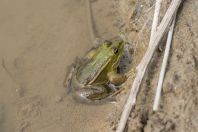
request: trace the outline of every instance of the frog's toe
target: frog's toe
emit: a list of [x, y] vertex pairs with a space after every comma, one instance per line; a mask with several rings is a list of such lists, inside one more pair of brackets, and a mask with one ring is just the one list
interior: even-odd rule
[[78, 89], [80, 90], [76, 90], [73, 94], [74, 99], [78, 102], [83, 103], [88, 103], [92, 101], [89, 99], [88, 98], [90, 94], [93, 94], [93, 91], [89, 89]]
[[116, 85], [115, 85], [111, 83], [110, 83], [106, 86], [112, 90], [110, 91], [116, 91], [121, 87]]

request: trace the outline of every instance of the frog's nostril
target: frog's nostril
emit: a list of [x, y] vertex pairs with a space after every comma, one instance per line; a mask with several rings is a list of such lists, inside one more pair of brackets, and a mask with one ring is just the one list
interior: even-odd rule
[[112, 45], [112, 42], [107, 40], [104, 41], [104, 42], [108, 47]]

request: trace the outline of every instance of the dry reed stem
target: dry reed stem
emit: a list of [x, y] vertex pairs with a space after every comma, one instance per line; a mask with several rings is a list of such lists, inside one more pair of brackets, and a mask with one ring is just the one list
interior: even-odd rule
[[158, 109], [160, 99], [162, 86], [164, 78], [166, 68], [169, 55], [170, 48], [172, 39], [173, 32], [175, 23], [176, 15], [171, 25], [168, 35], [166, 46], [163, 60], [161, 69], [158, 83], [156, 93], [155, 99], [154, 100], [153, 111], [157, 111]]
[[144, 74], [151, 59], [154, 53], [154, 52], [160, 41], [168, 29], [171, 22], [174, 16], [182, 1], [183, 0], [172, 0], [172, 1], [162, 20], [162, 21], [158, 27], [156, 33], [154, 33], [152, 41], [150, 41], [149, 45], [153, 45], [149, 47], [148, 48], [146, 52], [137, 69], [137, 73], [132, 86], [129, 96], [123, 110], [116, 132], [123, 132], [125, 128], [126, 123], [133, 107], [135, 105], [137, 93], [138, 93], [141, 82], [143, 78]]
[[[160, 9], [162, 0], [156, 0], [154, 13], [152, 26], [150, 40], [151, 42], [152, 40], [154, 37], [153, 36], [155, 32], [156, 34], [158, 23], [159, 19], [158, 21], [160, 13]], [[149, 47], [153, 45], [150, 45], [151, 44], [153, 43], [149, 43], [149, 46]]]

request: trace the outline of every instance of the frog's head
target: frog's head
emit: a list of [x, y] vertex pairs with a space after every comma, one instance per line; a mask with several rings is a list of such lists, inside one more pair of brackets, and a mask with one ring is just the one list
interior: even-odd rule
[[120, 57], [122, 54], [124, 46], [124, 41], [122, 40], [114, 40], [112, 41], [105, 41], [103, 45], [106, 47], [106, 50], [107, 48], [110, 53], [111, 51], [111, 61], [112, 65], [116, 67], [118, 65]]
[[108, 46], [108, 48], [113, 54], [113, 58], [119, 58], [121, 55], [123, 51], [124, 45], [124, 41], [122, 40], [116, 40], [112, 41], [106, 41], [105, 40], [104, 45], [106, 45], [107, 48]]

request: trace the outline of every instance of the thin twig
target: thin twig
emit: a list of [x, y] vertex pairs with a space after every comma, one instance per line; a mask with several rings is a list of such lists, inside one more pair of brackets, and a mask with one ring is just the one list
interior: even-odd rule
[[[155, 8], [154, 12], [153, 21], [152, 25], [150, 38], [149, 43], [149, 47], [153, 46], [152, 45], [152, 42], [154, 38], [154, 35], [157, 31], [158, 21], [160, 13], [160, 9], [162, 0], [156, 0], [155, 4]], [[137, 69], [139, 67], [138, 65]]]
[[163, 36], [169, 27], [170, 24], [178, 8], [182, 1], [183, 0], [172, 0], [172, 1], [169, 7], [158, 28], [156, 33], [152, 36], [154, 37], [152, 41], [151, 40], [149, 45], [153, 45], [147, 49], [147, 51], [144, 56], [140, 63], [140, 65], [137, 70], [137, 73], [132, 86], [129, 96], [123, 110], [116, 132], [123, 132], [127, 121], [133, 107], [135, 105], [137, 93], [138, 93], [141, 82], [143, 78], [144, 74], [151, 59], [153, 55], [155, 50]]
[[146, 27], [146, 26], [150, 20], [150, 18], [146, 18], [148, 19], [144, 22], [144, 24], [141, 29], [137, 36], [137, 37], [134, 42], [135, 43], [134, 48], [134, 54], [133, 52], [134, 62], [138, 61], [136, 59], [136, 55], [138, 43], [139, 40], [142, 36], [143, 32]]
[[[162, 0], [156, 0], [154, 13], [152, 27], [151, 32], [150, 41], [152, 41], [154, 33], [157, 31], [158, 22], [160, 11], [161, 4]], [[149, 45], [149, 47], [151, 46], [153, 45]], [[150, 44], [152, 44], [151, 42]]]
[[151, 7], [146, 10], [143, 14], [144, 15], [149, 13], [155, 5], [155, 2]]
[[153, 107], [153, 111], [157, 111], [158, 109], [159, 101], [160, 99], [162, 86], [164, 78], [166, 68], [169, 54], [171, 44], [173, 32], [175, 23], [176, 16], [175, 16], [169, 31], [166, 45], [164, 56], [161, 69], [158, 83], [157, 88], [156, 94]]

